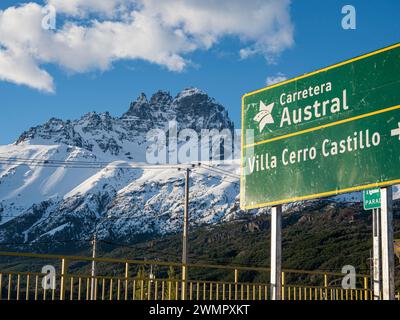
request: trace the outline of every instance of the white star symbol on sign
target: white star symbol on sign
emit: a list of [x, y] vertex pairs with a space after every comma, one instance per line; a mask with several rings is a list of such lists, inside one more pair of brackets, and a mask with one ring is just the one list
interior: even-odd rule
[[391, 136], [395, 136], [398, 135], [399, 137], [399, 141], [400, 139], [400, 121], [398, 124], [398, 128], [392, 129], [391, 132]]
[[259, 123], [259, 131], [261, 132], [267, 124], [271, 124], [275, 122], [271, 114], [272, 110], [274, 106], [274, 103], [268, 104], [270, 105], [266, 105], [261, 101], [260, 100], [259, 107], [259, 113], [255, 116], [253, 120]]

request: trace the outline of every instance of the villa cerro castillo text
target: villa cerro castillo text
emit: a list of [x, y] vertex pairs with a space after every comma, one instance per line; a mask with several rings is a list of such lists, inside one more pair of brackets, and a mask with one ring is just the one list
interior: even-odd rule
[[339, 154], [349, 153], [379, 146], [381, 139], [380, 132], [371, 132], [368, 128], [367, 130], [355, 132], [343, 139], [337, 141], [329, 139], [323, 139], [318, 146], [305, 147], [300, 149], [292, 150], [289, 148], [284, 148], [280, 154], [264, 153], [247, 158], [247, 174], [252, 174], [253, 172], [266, 171], [277, 168], [279, 165], [288, 166], [298, 163], [316, 160], [317, 157], [333, 157]]

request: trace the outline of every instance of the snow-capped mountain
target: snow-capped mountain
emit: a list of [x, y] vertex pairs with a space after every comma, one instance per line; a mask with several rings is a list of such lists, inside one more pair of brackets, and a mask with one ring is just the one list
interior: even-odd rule
[[78, 120], [72, 121], [64, 121], [53, 118], [44, 124], [30, 129], [22, 134], [16, 142], [17, 146], [22, 144], [37, 145], [66, 145], [76, 147], [90, 152], [95, 156], [112, 160], [126, 160], [138, 162], [145, 162], [146, 140], [146, 134], [153, 129], [161, 129], [167, 132], [170, 121], [176, 121], [178, 131], [185, 128], [192, 129], [200, 133], [201, 129], [228, 129], [233, 130], [233, 125], [224, 107], [211, 98], [207, 94], [196, 88], [190, 88], [182, 91], [174, 98], [166, 91], [157, 91], [149, 101], [143, 92], [136, 101], [132, 102], [127, 112], [120, 117], [114, 119], [108, 112], [99, 114], [95, 112], [88, 113]]
[[[129, 240], [141, 234], [161, 234], [181, 230], [184, 196], [184, 173], [173, 167], [169, 168], [149, 167], [146, 163], [146, 151], [148, 147], [147, 133], [154, 128], [168, 131], [169, 121], [176, 121], [178, 130], [189, 128], [199, 133], [202, 129], [233, 130], [233, 124], [223, 106], [198, 89], [190, 88], [182, 91], [175, 97], [164, 91], [157, 92], [149, 99], [142, 93], [122, 116], [114, 117], [107, 113], [89, 113], [77, 120], [50, 119], [47, 123], [32, 128], [22, 134], [14, 144], [0, 146], [0, 244], [35, 244], [90, 239], [95, 229], [99, 238]], [[206, 164], [192, 170], [190, 189], [190, 225], [209, 224], [239, 218], [243, 213], [239, 208], [239, 160], [226, 160], [212, 165], [224, 170], [209, 170]], [[336, 196], [337, 201], [360, 201], [360, 193]], [[290, 206], [304, 206], [304, 201]], [[256, 215], [266, 209], [252, 212]]]
[[[0, 146], [0, 243], [32, 243], [53, 240], [87, 239], [97, 227], [99, 237], [114, 237], [126, 239], [136, 234], [151, 233], [164, 233], [174, 231], [180, 227], [183, 207], [184, 175], [175, 168], [164, 169], [144, 167], [148, 142], [145, 135], [152, 129], [168, 130], [169, 121], [176, 121], [178, 130], [188, 128], [200, 133], [202, 129], [228, 129], [233, 131], [233, 124], [223, 106], [198, 89], [190, 88], [182, 91], [174, 98], [167, 92], [159, 91], [149, 99], [142, 93], [121, 117], [113, 117], [108, 113], [90, 113], [75, 121], [55, 119], [24, 132], [14, 144]], [[191, 224], [210, 223], [233, 218], [240, 214], [238, 199], [239, 189], [238, 180], [231, 175], [217, 174], [202, 167], [192, 171], [190, 192]], [[231, 160], [219, 165], [230, 172], [238, 174], [239, 166], [237, 161]]]

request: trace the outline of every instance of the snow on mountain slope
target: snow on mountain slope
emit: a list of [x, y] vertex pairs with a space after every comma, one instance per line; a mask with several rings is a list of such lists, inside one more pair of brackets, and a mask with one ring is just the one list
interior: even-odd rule
[[[166, 170], [144, 170], [142, 176], [119, 191], [114, 199], [109, 205], [107, 212], [112, 219], [106, 221], [106, 229], [109, 233], [122, 235], [135, 233], [139, 230], [151, 233], [163, 233], [172, 232], [180, 229], [182, 221], [184, 197], [184, 173], [175, 169]], [[216, 222], [235, 218], [240, 213], [239, 207], [239, 187], [238, 182], [231, 178], [217, 176], [202, 168], [195, 168], [191, 173], [190, 196], [190, 221], [192, 225], [197, 225]], [[233, 162], [224, 166], [228, 170], [233, 171], [239, 168], [237, 162]], [[124, 218], [129, 218], [128, 222], [121, 223]], [[117, 224], [114, 219], [119, 220]]]
[[[131, 169], [124, 167], [118, 168], [119, 161], [112, 168], [108, 167], [102, 169], [75, 187], [63, 197], [54, 197], [36, 204], [24, 211], [16, 218], [4, 220], [0, 226], [0, 241], [18, 243], [33, 242], [40, 243], [56, 239], [60, 241], [67, 239], [87, 239], [97, 224], [100, 238], [115, 238], [128, 239], [134, 235], [146, 233], [164, 233], [173, 232], [181, 227], [184, 198], [184, 173], [175, 169]], [[193, 169], [191, 176], [190, 199], [191, 216], [190, 221], [192, 225], [197, 225], [233, 219], [240, 213], [238, 199], [239, 189], [238, 180], [213, 174], [201, 167]], [[224, 168], [232, 172], [239, 168], [237, 160], [225, 164]]]
[[[73, 169], [62, 167], [41, 167], [33, 166], [23, 163], [3, 163], [0, 166], [0, 205], [4, 213], [4, 217], [1, 222], [8, 221], [12, 216], [17, 215], [36, 203], [49, 199], [61, 197], [73, 188], [93, 175], [97, 170], [88, 169]], [[85, 161], [92, 161], [97, 158], [90, 152], [84, 149], [62, 145], [35, 145], [24, 144], [20, 145], [14, 145], [0, 146], [0, 155], [2, 160], [15, 158], [37, 160], [45, 159], [48, 160]]]
[[[149, 130], [157, 128], [167, 130], [169, 121], [176, 121], [179, 129], [190, 128], [199, 133], [202, 129], [234, 129], [225, 109], [202, 91], [193, 88], [182, 91], [173, 99], [167, 92], [159, 91], [148, 100], [144, 94], [131, 104], [128, 111], [120, 117], [113, 117], [107, 113], [89, 113], [77, 121], [50, 119], [47, 123], [30, 129], [22, 134], [15, 144], [0, 147], [0, 243], [39, 243], [43, 241], [84, 239], [91, 235], [96, 225], [100, 236], [128, 239], [135, 234], [172, 232], [179, 227], [183, 209], [183, 173], [175, 169], [142, 169], [147, 146], [146, 135]], [[191, 192], [192, 224], [210, 223], [231, 218], [240, 212], [238, 205], [239, 188], [237, 179], [226, 179], [217, 174], [212, 175], [204, 169], [196, 168], [193, 172]], [[238, 171], [238, 161], [225, 164], [228, 171]], [[82, 167], [68, 163], [83, 163]], [[131, 164], [140, 166], [130, 169]]]

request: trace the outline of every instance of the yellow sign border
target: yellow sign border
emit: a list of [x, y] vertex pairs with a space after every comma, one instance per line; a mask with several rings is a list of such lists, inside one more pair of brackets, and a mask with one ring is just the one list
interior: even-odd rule
[[396, 44], [362, 55], [341, 62], [294, 78], [286, 80], [270, 86], [244, 94], [242, 97], [242, 122], [241, 153], [240, 176], [240, 208], [243, 210], [247, 210], [276, 205], [297, 201], [306, 200], [320, 197], [324, 197], [344, 193], [364, 190], [369, 188], [386, 186], [400, 183], [400, 179], [377, 183], [370, 184], [331, 191], [315, 194], [269, 202], [266, 202], [254, 205], [244, 206], [242, 204], [244, 200], [244, 180], [243, 170], [244, 148], [270, 142], [294, 136], [332, 126], [352, 121], [366, 117], [400, 108], [400, 105], [375, 111], [367, 114], [361, 115], [351, 118], [338, 121], [296, 132], [265, 140], [244, 146], [244, 99], [249, 96], [305, 78], [315, 75], [319, 73], [333, 69], [374, 55], [400, 47], [400, 43], [396, 43]]
[[307, 200], [323, 197], [345, 193], [359, 191], [371, 188], [387, 186], [400, 183], [400, 179], [393, 180], [379, 183], [375, 183], [354, 187], [346, 188], [338, 190], [315, 194], [300, 197], [296, 197], [278, 201], [269, 202], [261, 203], [256, 205], [252, 205], [241, 207], [242, 209], [247, 210], [259, 208], [269, 206], [273, 206], [286, 203], [298, 201]]

